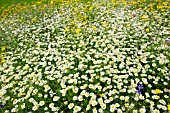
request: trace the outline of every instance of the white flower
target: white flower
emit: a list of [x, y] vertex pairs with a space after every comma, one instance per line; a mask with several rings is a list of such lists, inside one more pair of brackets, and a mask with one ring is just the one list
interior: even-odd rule
[[144, 100], [145, 99], [144, 96], [140, 95], [139, 98], [139, 99]]
[[81, 107], [79, 106], [75, 106], [74, 108], [74, 112], [77, 112], [81, 110]]
[[83, 101], [83, 96], [79, 96], [78, 99], [79, 101]]
[[117, 109], [117, 113], [123, 113], [121, 109]]
[[45, 111], [48, 110], [48, 107], [45, 107], [44, 109]]
[[93, 101], [92, 102], [92, 106], [96, 106], [97, 105], [97, 101], [95, 100]]
[[53, 101], [57, 101], [61, 98], [58, 96], [54, 96], [53, 99]]
[[77, 100], [77, 96], [75, 96], [74, 95], [73, 100]]
[[43, 95], [39, 93], [38, 96], [38, 97], [42, 97]]
[[17, 112], [17, 109], [16, 108], [12, 108], [11, 111], [12, 112]]
[[113, 101], [113, 97], [109, 97], [109, 100], [112, 101]]
[[116, 106], [113, 104], [111, 105], [110, 106], [110, 111], [113, 112], [116, 110]]
[[40, 101], [39, 104], [41, 106], [42, 106], [46, 103], [44, 101]]
[[86, 108], [86, 111], [90, 110], [90, 105], [88, 104]]
[[115, 103], [115, 105], [117, 108], [121, 106], [120, 105], [119, 103]]
[[49, 109], [50, 108], [54, 107], [54, 103], [50, 103], [49, 105]]
[[52, 107], [51, 110], [51, 111], [55, 112], [53, 111], [56, 111], [56, 107]]
[[100, 112], [98, 113], [103, 113], [103, 109], [101, 108], [100, 107], [98, 111]]
[[23, 109], [25, 108], [25, 104], [24, 102], [21, 106], [22, 110]]
[[9, 110], [5, 110], [4, 113], [10, 113]]
[[67, 105], [68, 103], [68, 101], [65, 101], [64, 104]]
[[133, 113], [138, 113], [138, 111], [137, 110], [133, 110]]
[[104, 100], [104, 103], [110, 103], [110, 101], [111, 100], [108, 99]]
[[144, 108], [140, 108], [139, 111], [141, 113], [145, 113], [146, 111], [146, 109]]
[[101, 103], [103, 103], [103, 98], [98, 98], [98, 102]]
[[74, 107], [74, 103], [70, 103], [68, 106], [69, 109], [72, 109]]
[[34, 111], [36, 111], [38, 108], [38, 106], [33, 106], [32, 109]]
[[14, 100], [13, 101], [13, 105], [14, 105], [19, 101], [16, 99]]
[[167, 106], [162, 106], [162, 109], [166, 111], [168, 109]]
[[156, 109], [152, 111], [154, 112], [152, 113], [160, 113], [160, 111]]
[[120, 100], [124, 100], [125, 99], [124, 96], [120, 96]]
[[100, 105], [102, 109], [106, 109], [106, 104], [102, 103]]

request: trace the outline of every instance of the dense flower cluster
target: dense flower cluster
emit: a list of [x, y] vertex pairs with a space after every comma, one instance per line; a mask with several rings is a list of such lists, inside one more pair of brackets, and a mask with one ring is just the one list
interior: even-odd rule
[[[3, 41], [8, 40], [13, 41], [14, 46], [9, 44], [8, 48], [3, 47], [2, 50], [7, 52], [2, 54], [4, 61], [0, 66], [0, 110], [6, 113], [11, 112], [57, 112], [62, 113], [73, 112], [73, 113], [80, 112], [107, 113], [112, 112], [123, 113], [121, 112], [144, 113], [160, 113], [170, 111], [170, 102], [169, 98], [170, 90], [170, 57], [169, 50], [170, 42], [169, 31], [170, 25], [168, 20], [170, 11], [167, 7], [159, 7], [155, 10], [148, 11], [136, 7], [142, 5], [135, 2], [129, 3], [123, 1], [124, 7], [115, 7], [121, 3], [111, 1], [96, 1], [85, 4], [78, 2], [60, 4], [60, 6], [55, 6], [48, 7], [42, 12], [36, 12], [36, 15], [24, 12], [19, 15], [11, 16], [1, 21], [0, 26], [1, 33], [0, 37], [3, 37]], [[163, 2], [162, 6], [169, 6], [168, 2]], [[38, 6], [33, 10], [38, 10]]]

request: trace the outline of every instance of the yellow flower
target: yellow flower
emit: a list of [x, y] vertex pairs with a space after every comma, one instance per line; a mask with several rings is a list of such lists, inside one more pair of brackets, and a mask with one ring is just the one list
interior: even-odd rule
[[142, 59], [142, 57], [141, 56], [137, 56], [138, 59]]
[[93, 26], [94, 27], [92, 27], [95, 32], [97, 28]]
[[161, 90], [160, 89], [156, 89], [155, 92], [157, 94], [161, 93]]
[[19, 22], [22, 22], [22, 19], [19, 19]]
[[26, 65], [22, 68], [25, 70], [29, 69], [31, 67], [28, 65]]
[[147, 18], [146, 15], [144, 15], [141, 17], [142, 19]]
[[67, 26], [65, 29], [65, 32], [68, 32], [69, 30]]
[[156, 0], [156, 2], [161, 2], [161, 0]]
[[104, 94], [100, 94], [100, 97], [104, 97]]
[[94, 7], [90, 7], [89, 10], [91, 11], [93, 8]]
[[107, 26], [108, 25], [107, 22], [102, 22], [103, 27], [104, 26]]
[[151, 30], [148, 28], [146, 28], [146, 32], [149, 32]]
[[0, 55], [0, 65], [5, 62], [5, 61]]
[[170, 112], [170, 104], [168, 104], [168, 109]]
[[132, 5], [136, 5], [138, 3], [136, 2], [132, 2]]
[[161, 3], [165, 6], [167, 6], [167, 2], [163, 2]]
[[35, 22], [36, 20], [36, 18], [32, 18], [32, 22]]
[[19, 97], [24, 96], [27, 94], [25, 93], [19, 93]]
[[4, 51], [6, 48], [6, 46], [3, 46], [1, 49], [1, 51]]
[[76, 33], [82, 32], [81, 31], [80, 27], [79, 29], [76, 30]]
[[170, 9], [170, 6], [165, 6], [165, 8]]
[[158, 5], [157, 8], [160, 9], [164, 8], [164, 6], [160, 5]]
[[83, 9], [85, 13], [86, 9], [86, 8]]

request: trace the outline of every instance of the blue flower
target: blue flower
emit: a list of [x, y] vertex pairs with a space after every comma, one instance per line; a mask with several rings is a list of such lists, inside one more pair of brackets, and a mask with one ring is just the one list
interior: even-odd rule
[[3, 107], [5, 106], [0, 104], [0, 108], [5, 108]]
[[141, 90], [137, 90], [136, 92], [140, 94], [142, 93]]
[[140, 94], [143, 94], [144, 85], [142, 84], [138, 84], [137, 89], [137, 91], [136, 92]]
[[141, 90], [145, 87], [143, 85], [139, 84], [138, 87], [139, 90]]

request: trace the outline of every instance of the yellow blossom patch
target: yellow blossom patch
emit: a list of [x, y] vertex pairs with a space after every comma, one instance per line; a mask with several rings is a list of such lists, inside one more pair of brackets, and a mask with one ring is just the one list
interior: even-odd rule
[[100, 97], [103, 97], [104, 95], [105, 94], [100, 94]]
[[32, 22], [35, 22], [37, 19], [36, 18], [32, 18]]
[[146, 32], [149, 32], [151, 30], [148, 28], [146, 28]]
[[3, 56], [0, 56], [0, 57], [0, 65], [6, 61], [1, 57]]
[[164, 6], [160, 5], [158, 5], [157, 8], [160, 9], [164, 8]]
[[68, 32], [69, 30], [67, 26], [65, 29], [65, 32]]
[[81, 31], [80, 27], [79, 29], [76, 30], [76, 33], [80, 33]]
[[146, 15], [141, 15], [143, 16], [140, 18], [144, 19], [148, 17]]
[[1, 48], [2, 53], [6, 48], [6, 46], [4, 46], [2, 47]]
[[29, 69], [30, 66], [28, 65], [26, 65], [22, 68], [25, 70]]
[[168, 109], [170, 112], [170, 104], [168, 104]]
[[93, 8], [94, 7], [90, 7], [89, 10], [91, 11]]
[[161, 93], [161, 90], [160, 89], [156, 89], [155, 92], [157, 94]]

